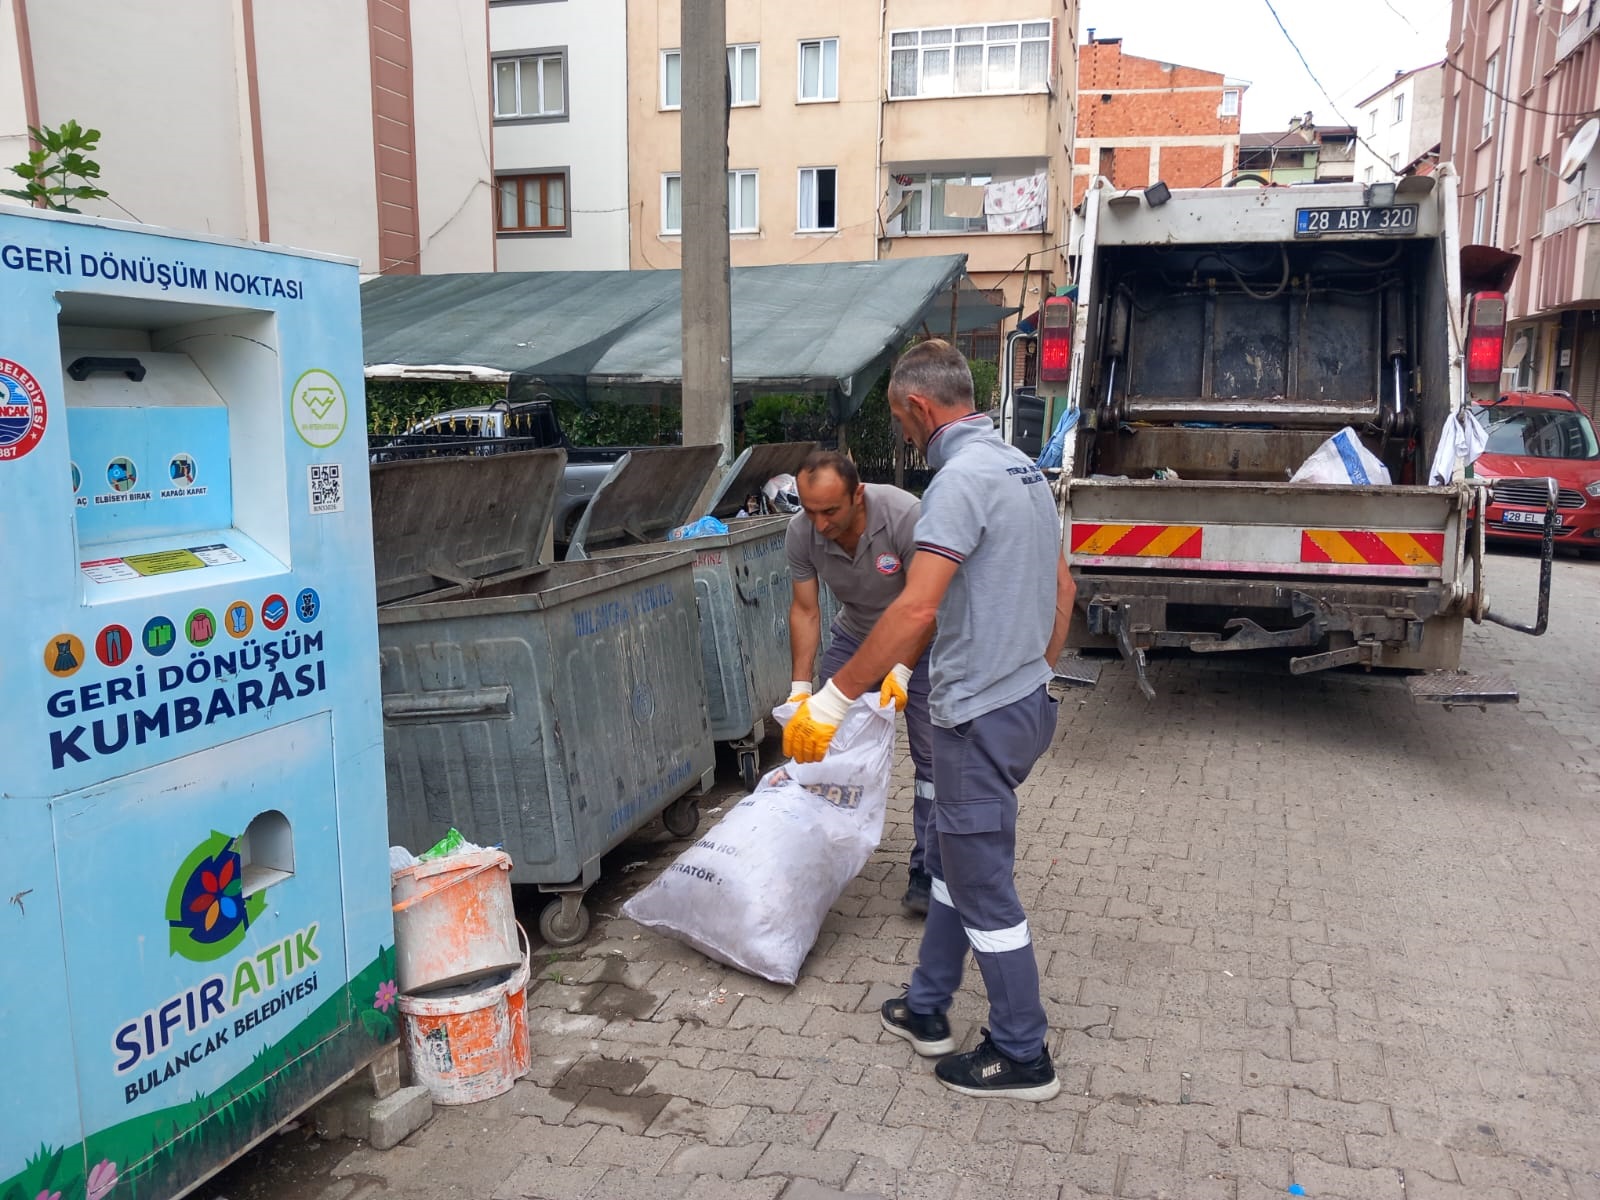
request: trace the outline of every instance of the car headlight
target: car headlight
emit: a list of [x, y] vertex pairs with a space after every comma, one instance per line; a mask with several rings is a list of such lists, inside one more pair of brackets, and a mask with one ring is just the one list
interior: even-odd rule
[[1600, 478], [1586, 485], [1585, 490], [1590, 497], [1600, 497]]

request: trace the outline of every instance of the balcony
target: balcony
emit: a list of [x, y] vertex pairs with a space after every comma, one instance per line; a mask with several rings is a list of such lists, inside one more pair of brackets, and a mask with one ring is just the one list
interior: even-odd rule
[[1577, 193], [1544, 213], [1542, 235], [1548, 238], [1569, 227], [1600, 221], [1600, 189], [1590, 188]]
[[1564, 27], [1559, 31], [1556, 42], [1555, 62], [1559, 63], [1567, 58], [1585, 41], [1600, 28], [1600, 6], [1590, 3], [1583, 5], [1581, 11], [1572, 13]]

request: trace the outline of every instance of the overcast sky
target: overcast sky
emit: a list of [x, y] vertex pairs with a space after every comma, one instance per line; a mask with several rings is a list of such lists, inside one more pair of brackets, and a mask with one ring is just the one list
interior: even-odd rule
[[1317, 125], [1354, 124], [1355, 103], [1379, 88], [1399, 70], [1408, 70], [1444, 58], [1451, 0], [1272, 0], [1279, 16], [1345, 118], [1340, 121], [1291, 48], [1263, 0], [1080, 0], [1080, 42], [1087, 40], [1087, 30], [1094, 26], [1098, 38], [1122, 36], [1124, 54], [1193, 66], [1251, 82], [1243, 97], [1242, 130], [1248, 131], [1282, 130], [1292, 114], [1312, 111]]

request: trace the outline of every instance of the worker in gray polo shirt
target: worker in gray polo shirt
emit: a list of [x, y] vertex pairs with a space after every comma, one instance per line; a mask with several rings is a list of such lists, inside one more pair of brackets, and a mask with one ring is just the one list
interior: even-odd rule
[[[842, 604], [816, 676], [826, 682], [854, 654], [888, 606], [902, 593], [915, 546], [915, 529], [921, 506], [915, 495], [893, 486], [861, 483], [854, 462], [836, 451], [816, 451], [809, 456], [796, 476], [802, 510], [787, 527], [786, 551], [794, 587], [789, 623], [793, 673], [790, 701], [808, 697], [821, 639], [819, 578]], [[918, 916], [929, 910], [931, 880], [924, 863], [933, 796], [928, 658], [924, 650], [909, 673], [895, 677], [907, 723], [907, 737], [914, 766], [913, 836], [908, 885], [901, 905]]]
[[[1075, 589], [1061, 551], [1061, 525], [1045, 477], [1024, 454], [1002, 441], [988, 415], [973, 411], [971, 376], [964, 359], [950, 344], [933, 339], [910, 349], [895, 366], [888, 388], [889, 407], [905, 434], [925, 452], [936, 473], [924, 496], [915, 554], [905, 588], [858, 650], [821, 691], [802, 704], [785, 729], [785, 750], [801, 761], [819, 761], [851, 702], [919, 647], [937, 622], [931, 658], [935, 829], [926, 853], [934, 894], [908, 993], [883, 1003], [880, 1024], [926, 1057], [943, 1056], [934, 1071], [942, 1083], [961, 1094], [1047, 1101], [1061, 1090], [1046, 1044], [1048, 1028], [1028, 924], [1014, 883], [1018, 788], [1053, 739], [1057, 705], [1046, 689], [1067, 634]], [[946, 1014], [960, 982], [969, 948], [977, 961], [990, 1002], [990, 1025], [976, 1049], [958, 1055]]]

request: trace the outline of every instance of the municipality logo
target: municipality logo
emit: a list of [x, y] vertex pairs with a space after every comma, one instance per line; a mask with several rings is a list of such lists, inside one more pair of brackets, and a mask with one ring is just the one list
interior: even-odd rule
[[291, 415], [300, 438], [314, 448], [325, 448], [337, 442], [344, 432], [348, 416], [348, 405], [343, 387], [333, 375], [322, 369], [312, 369], [304, 372], [296, 381], [291, 393]]
[[169, 953], [202, 963], [222, 957], [240, 944], [251, 922], [259, 918], [265, 908], [265, 895], [260, 892], [245, 897], [242, 888], [242, 859], [235, 847], [238, 838], [214, 831], [211, 837], [194, 849], [177, 871], [168, 894]]

